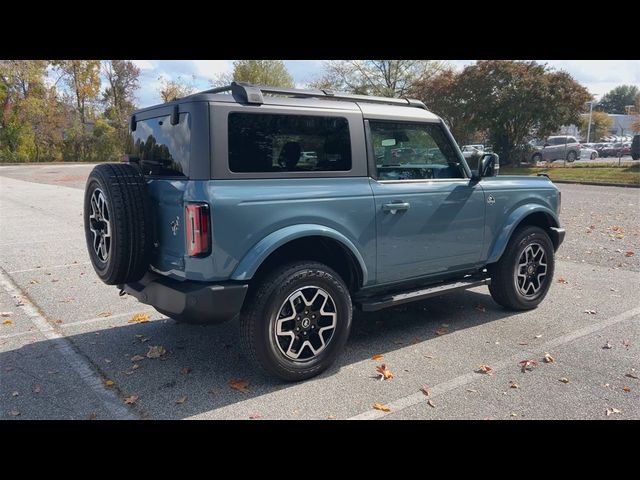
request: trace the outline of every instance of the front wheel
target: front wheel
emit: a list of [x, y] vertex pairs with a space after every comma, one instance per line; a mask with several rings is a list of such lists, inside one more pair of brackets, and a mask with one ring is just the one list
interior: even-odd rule
[[577, 155], [575, 151], [570, 151], [567, 156], [567, 158], [566, 158], [568, 162], [573, 162], [577, 159]]
[[260, 279], [249, 294], [242, 312], [240, 321], [243, 346], [250, 358], [266, 372], [287, 381], [298, 381], [310, 378], [320, 373], [331, 365], [340, 354], [348, 338], [352, 319], [352, 302], [347, 286], [337, 273], [320, 262], [302, 261], [289, 264], [271, 272]]
[[501, 258], [497, 263], [490, 266], [489, 271], [491, 275], [490, 293], [495, 301], [504, 307], [515, 310], [527, 310], [535, 308], [542, 302], [550, 287], [554, 272], [554, 250], [552, 242], [544, 230], [535, 226], [525, 226], [514, 233]]
[[591, 153], [590, 159], [593, 160], [595, 160], [597, 158], [597, 154], [598, 153], [595, 152]]

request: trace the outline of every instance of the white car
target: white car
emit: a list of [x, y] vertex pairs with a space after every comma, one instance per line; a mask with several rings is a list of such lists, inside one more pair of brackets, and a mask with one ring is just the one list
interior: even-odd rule
[[475, 156], [481, 157], [484, 153], [484, 145], [464, 145], [461, 149], [463, 155], [467, 160]]
[[585, 148], [583, 144], [583, 148], [580, 149], [580, 159], [587, 159], [594, 160], [599, 157], [598, 156], [598, 152], [594, 149], [590, 148]]

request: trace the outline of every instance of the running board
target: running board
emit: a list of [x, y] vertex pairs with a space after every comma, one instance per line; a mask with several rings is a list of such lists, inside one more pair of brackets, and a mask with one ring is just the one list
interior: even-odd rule
[[383, 297], [375, 297], [358, 301], [357, 303], [363, 311], [368, 312], [377, 311], [386, 308], [402, 304], [425, 299], [458, 290], [463, 290], [484, 285], [488, 285], [492, 282], [490, 278], [460, 281], [451, 283], [441, 284], [418, 290], [405, 292]]

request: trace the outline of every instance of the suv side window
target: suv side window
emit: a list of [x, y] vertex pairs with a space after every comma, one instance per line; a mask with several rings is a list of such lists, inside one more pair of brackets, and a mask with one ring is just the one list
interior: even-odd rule
[[228, 120], [228, 142], [229, 168], [232, 172], [241, 173], [336, 171], [350, 171], [352, 166], [350, 136], [347, 118], [305, 115], [230, 112]]
[[466, 178], [458, 157], [439, 124], [427, 123], [410, 123], [386, 121], [369, 121], [378, 180], [409, 180], [432, 179]]
[[182, 177], [188, 176], [188, 171], [191, 147], [190, 113], [181, 113], [179, 123], [171, 126], [170, 115], [137, 121], [135, 131], [131, 132], [131, 154], [139, 158], [144, 175], [159, 176]]

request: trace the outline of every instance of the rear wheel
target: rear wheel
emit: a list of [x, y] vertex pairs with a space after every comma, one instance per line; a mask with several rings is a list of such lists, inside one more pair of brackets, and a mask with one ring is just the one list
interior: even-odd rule
[[95, 167], [90, 174], [86, 184], [83, 216], [88, 253], [95, 271], [102, 281], [111, 285], [137, 281], [144, 275], [148, 267], [152, 240], [150, 207], [146, 191], [146, 182], [137, 168], [126, 164], [102, 164]]
[[344, 282], [339, 275], [326, 265], [316, 262], [303, 261], [289, 264], [264, 276], [249, 293], [241, 314], [241, 336], [244, 348], [252, 360], [268, 373], [289, 381], [297, 381], [310, 378], [322, 372], [334, 362], [344, 347], [350, 331], [352, 316], [352, 306], [350, 294]]
[[567, 154], [567, 158], [566, 158], [568, 162], [573, 162], [576, 160], [577, 156], [576, 152], [575, 151], [571, 151]]
[[544, 230], [535, 226], [525, 226], [514, 233], [501, 258], [497, 263], [490, 266], [489, 271], [491, 275], [490, 293], [495, 301], [504, 307], [515, 310], [526, 310], [536, 308], [545, 297], [550, 287], [554, 272], [554, 250], [552, 242]]
[[536, 162], [542, 161], [542, 155], [540, 154], [534, 154], [532, 157], [532, 162], [534, 165], [538, 163]]
[[592, 152], [590, 158], [591, 160], [595, 160], [597, 158], [597, 154], [596, 152]]

